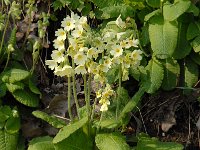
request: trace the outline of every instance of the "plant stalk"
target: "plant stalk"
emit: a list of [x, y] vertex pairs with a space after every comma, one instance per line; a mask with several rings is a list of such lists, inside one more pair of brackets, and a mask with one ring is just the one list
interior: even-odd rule
[[[119, 68], [119, 72], [118, 76], [119, 78], [119, 88], [118, 86], [119, 90], [122, 86], [122, 65], [120, 62]], [[119, 96], [117, 95], [116, 101], [117, 99], [116, 113], [116, 121], [118, 119], [119, 105]]]
[[73, 122], [73, 118], [71, 108], [71, 77], [68, 77], [68, 111], [71, 122], [72, 120]]

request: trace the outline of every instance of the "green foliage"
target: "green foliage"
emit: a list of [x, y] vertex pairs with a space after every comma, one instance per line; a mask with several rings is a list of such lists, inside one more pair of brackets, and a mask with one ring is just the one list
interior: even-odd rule
[[176, 48], [178, 33], [178, 26], [176, 21], [169, 21], [171, 22], [164, 20], [164, 18], [160, 15], [158, 16], [154, 16], [150, 19], [149, 30], [149, 34], [151, 45], [152, 51], [153, 49], [153, 53], [157, 58], [164, 59], [170, 57], [174, 52], [174, 51]]
[[55, 150], [62, 150], [66, 149], [71, 150], [92, 150], [93, 148], [93, 144], [92, 139], [91, 139], [84, 133], [82, 129], [80, 129], [78, 130], [72, 134], [67, 138], [60, 142], [55, 144]]
[[33, 80], [29, 79], [29, 88], [31, 92], [36, 94], [40, 95], [41, 98], [42, 94], [37, 87], [32, 81]]
[[162, 83], [162, 88], [165, 90], [171, 90], [175, 88], [178, 82], [178, 78], [180, 73], [180, 69], [179, 65], [176, 60], [172, 59], [173, 58], [169, 58], [167, 59], [162, 61], [162, 62], [164, 69], [164, 79]]
[[24, 88], [24, 84], [21, 82], [17, 82], [15, 83], [6, 83], [6, 88], [7, 86], [8, 91], [12, 93], [17, 90], [23, 90]]
[[200, 23], [198, 22], [191, 22], [188, 27], [187, 32], [187, 40], [191, 40], [200, 35]]
[[88, 119], [89, 118], [85, 117], [81, 119], [80, 120], [70, 124], [60, 129], [60, 130], [56, 136], [54, 137], [53, 142], [55, 144], [62, 141], [67, 138], [76, 131], [82, 127], [87, 123]]
[[97, 146], [99, 149], [100, 150], [109, 150], [107, 149], [112, 150], [130, 150], [130, 148], [126, 142], [124, 137], [121, 134], [117, 133], [113, 132], [115, 133], [103, 133], [97, 134], [95, 138], [95, 142]]
[[197, 36], [191, 43], [191, 45], [193, 48], [195, 52], [200, 52], [200, 36]]
[[185, 12], [187, 11], [191, 4], [191, 1], [189, 0], [175, 0], [174, 3], [175, 4], [171, 4], [168, 2], [166, 2], [163, 7], [163, 15], [165, 20], [172, 21], [176, 19]]
[[32, 114], [36, 117], [41, 119], [47, 122], [53, 126], [53, 127], [57, 128], [61, 128], [65, 126], [66, 125], [65, 121], [62, 120], [52, 115], [48, 115], [47, 113], [40, 111], [33, 111]]
[[53, 138], [48, 136], [43, 136], [45, 137], [40, 137], [32, 139], [29, 143], [29, 145], [28, 150], [55, 150], [54, 147], [53, 143], [52, 142]]
[[160, 0], [146, 0], [147, 4], [152, 7], [156, 8], [160, 7]]

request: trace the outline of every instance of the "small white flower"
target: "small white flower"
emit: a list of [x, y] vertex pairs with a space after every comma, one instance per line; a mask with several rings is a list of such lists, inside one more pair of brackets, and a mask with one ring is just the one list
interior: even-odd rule
[[121, 13], [118, 18], [116, 20], [116, 25], [121, 28], [125, 28], [126, 27], [126, 23], [122, 21], [121, 17]]
[[59, 63], [64, 61], [65, 60], [64, 55], [61, 51], [55, 50], [53, 51], [52, 52], [51, 56], [54, 61]]
[[121, 33], [117, 33], [117, 40], [121, 40], [120, 39], [122, 36], [123, 35], [127, 32], [119, 32]]
[[106, 72], [104, 73], [108, 72], [109, 68], [108, 65], [104, 64], [100, 64], [97, 68], [100, 72]]
[[126, 49], [127, 48], [134, 47], [138, 47], [139, 41], [138, 39], [131, 39], [127, 41]]
[[87, 59], [87, 57], [84, 53], [79, 51], [74, 57], [74, 62], [78, 65], [84, 65]]
[[79, 22], [80, 16], [79, 17], [76, 13], [75, 15], [74, 12], [71, 12], [71, 19], [75, 21], [75, 22]]
[[56, 39], [52, 42], [54, 42], [54, 45], [52, 45], [56, 48], [55, 49], [61, 50], [65, 49], [64, 41]]
[[59, 29], [55, 32], [55, 36], [56, 35], [58, 40], [62, 41], [63, 39], [63, 42], [66, 38], [66, 34], [65, 30], [61, 29]]
[[78, 25], [75, 29], [76, 30], [73, 30], [71, 35], [76, 38], [77, 38], [81, 37], [83, 33], [83, 30], [82, 26]]
[[134, 50], [131, 54], [131, 58], [134, 60], [142, 60], [142, 55], [141, 57], [142, 51], [140, 50]]
[[97, 48], [92, 48], [94, 47], [90, 48], [87, 52], [87, 57], [90, 59], [94, 58], [92, 57], [95, 56], [97, 50], [95, 49]]
[[78, 74], [86, 74], [87, 72], [84, 65], [80, 65], [75, 68], [75, 73]]
[[113, 57], [118, 57], [122, 55], [123, 51], [123, 50], [122, 46], [118, 45], [113, 45], [112, 48], [111, 52], [110, 50], [111, 55], [115, 56]]
[[54, 60], [46, 60], [45, 62], [47, 66], [48, 64], [48, 67], [52, 70], [54, 70], [57, 66], [57, 62]]
[[74, 73], [74, 71], [72, 67], [68, 65], [63, 66], [65, 67], [58, 66], [55, 70], [54, 73], [55, 75], [63, 77], [64, 76], [71, 77]]
[[100, 109], [100, 111], [104, 112], [108, 110], [108, 105], [104, 104], [103, 104]]
[[87, 24], [87, 17], [82, 16], [79, 21], [80, 24], [84, 26], [85, 25]]
[[69, 31], [74, 29], [75, 27], [75, 20], [74, 19], [69, 17], [68, 15], [65, 19], [64, 17], [64, 19], [61, 23], [61, 25], [64, 29], [65, 31]]

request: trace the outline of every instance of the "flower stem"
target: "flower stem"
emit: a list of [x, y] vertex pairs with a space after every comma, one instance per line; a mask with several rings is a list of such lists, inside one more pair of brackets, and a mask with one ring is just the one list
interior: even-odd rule
[[73, 118], [71, 108], [71, 77], [68, 77], [68, 111], [71, 122], [72, 120], [73, 122]]
[[[75, 74], [74, 73], [72, 77], [73, 87], [73, 93], [76, 106], [77, 113], [78, 117], [79, 120], [80, 118], [79, 107], [80, 109], [77, 97], [76, 84], [75, 78]], [[72, 67], [74, 70], [75, 66], [74, 61], [72, 58]]]
[[91, 114], [91, 118], [90, 122], [92, 122], [94, 118], [95, 108], [96, 104], [98, 99], [96, 98], [95, 97], [95, 101], [94, 101], [92, 110]]
[[[119, 87], [118, 88], [120, 89], [122, 85], [122, 65], [120, 62], [119, 69], [119, 75], [118, 73], [119, 81]], [[117, 95], [116, 101], [117, 99], [116, 113], [116, 119], [118, 119], [119, 105], [119, 96]]]
[[103, 112], [102, 111], [100, 118], [97, 128], [97, 134], [99, 131], [102, 120], [103, 116]]

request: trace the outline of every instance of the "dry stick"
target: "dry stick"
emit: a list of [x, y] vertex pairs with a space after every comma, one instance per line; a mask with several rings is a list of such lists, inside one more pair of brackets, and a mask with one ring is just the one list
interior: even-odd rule
[[71, 122], [72, 120], [73, 122], [73, 118], [71, 108], [71, 77], [68, 77], [68, 111]]
[[144, 129], [147, 134], [148, 134], [146, 128], [143, 117], [142, 116], [140, 109], [136, 106], [136, 107], [138, 110], [141, 117]]

